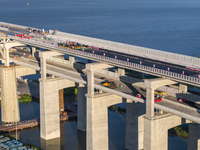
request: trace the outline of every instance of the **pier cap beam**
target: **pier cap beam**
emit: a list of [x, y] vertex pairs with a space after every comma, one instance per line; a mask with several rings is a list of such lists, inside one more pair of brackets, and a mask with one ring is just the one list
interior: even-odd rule
[[64, 54], [53, 51], [45, 51], [41, 52], [40, 50], [39, 55], [39, 57], [42, 58], [48, 58], [54, 56], [62, 55]]
[[151, 120], [154, 116], [154, 90], [157, 89], [157, 88], [162, 86], [171, 84], [175, 84], [176, 82], [166, 79], [160, 78], [156, 79], [153, 79], [145, 80], [145, 85], [147, 90], [146, 91], [146, 115], [145, 117]]
[[101, 62], [99, 63], [94, 63], [86, 64], [86, 70], [90, 71], [94, 71], [93, 72], [98, 70], [106, 68], [110, 68], [114, 66], [112, 66]]
[[177, 82], [167, 79], [162, 78], [159, 78], [155, 79], [151, 79], [145, 80], [145, 84], [146, 88], [150, 88], [155, 90], [156, 89], [159, 87], [166, 85], [176, 84]]

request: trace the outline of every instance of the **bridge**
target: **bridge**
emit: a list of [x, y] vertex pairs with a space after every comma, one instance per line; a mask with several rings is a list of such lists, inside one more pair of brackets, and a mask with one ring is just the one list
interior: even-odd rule
[[[168, 129], [184, 123], [189, 123], [189, 135], [188, 150], [193, 149], [198, 149], [199, 129], [200, 117], [198, 103], [198, 96], [187, 92], [187, 85], [200, 86], [200, 81], [197, 69], [200, 67], [200, 62], [198, 58], [150, 49], [119, 43], [92, 38], [50, 30], [42, 34], [28, 33], [29, 27], [0, 22], [0, 28], [2, 41], [1, 50], [2, 59], [4, 60], [4, 66], [1, 67], [2, 111], [1, 113], [3, 122], [15, 122], [20, 120], [16, 91], [16, 77], [29, 74], [34, 74], [36, 69], [41, 72], [40, 87], [40, 137], [46, 141], [60, 137], [60, 129], [59, 114], [60, 112], [58, 91], [67, 87], [78, 86], [78, 129], [87, 132], [87, 139], [86, 150], [104, 150], [108, 149], [108, 123], [107, 108], [112, 105], [123, 102], [127, 102], [126, 133], [126, 149], [134, 150], [138, 149], [151, 150], [168, 150]], [[166, 85], [171, 85], [174, 84], [179, 84], [179, 90], [174, 93], [168, 91], [168, 95], [172, 94], [174, 98], [168, 97], [159, 102], [154, 103], [154, 91]], [[125, 69], [132, 70], [160, 77], [158, 78], [141, 80], [125, 75]], [[90, 49], [83, 49], [79, 50], [63, 46], [59, 46], [60, 42], [72, 41], [90, 47]], [[113, 78], [117, 84], [122, 85], [122, 88], [108, 88], [102, 85], [103, 78]], [[17, 51], [15, 52], [9, 52], [9, 48], [26, 45], [31, 48], [31, 53]], [[177, 97], [184, 97], [186, 96], [194, 103], [177, 103]], [[86, 64], [75, 62], [75, 56], [87, 59], [90, 62]], [[118, 72], [116, 73], [105, 70], [112, 67], [118, 67]], [[27, 37], [34, 36], [30, 38], [17, 37], [19, 34], [27, 34]], [[66, 54], [69, 55], [69, 60], [59, 57]], [[135, 97], [139, 92], [143, 95], [143, 99]], [[11, 61], [20, 66], [9, 65]], [[154, 113], [154, 108], [159, 109], [159, 113]], [[40, 30], [35, 28], [30, 28], [33, 30]], [[94, 92], [96, 88], [100, 92]], [[92, 64], [91, 60], [95, 61]]]

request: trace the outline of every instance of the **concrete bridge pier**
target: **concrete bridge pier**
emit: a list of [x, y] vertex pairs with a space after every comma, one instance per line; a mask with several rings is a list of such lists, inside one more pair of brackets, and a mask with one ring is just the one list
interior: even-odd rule
[[60, 53], [50, 52], [52, 51], [47, 51], [45, 52], [41, 52], [39, 53], [41, 64], [41, 72], [40, 87], [40, 133], [40, 137], [45, 140], [48, 140], [61, 137], [60, 136], [60, 121], [59, 96], [59, 90], [65, 88], [65, 87], [74, 86], [74, 82], [71, 82], [68, 80], [56, 78], [48, 78], [47, 80], [46, 71], [46, 59], [51, 56], [59, 54]]
[[144, 104], [140, 103], [132, 102], [134, 101], [127, 100], [126, 109], [126, 133], [125, 148], [128, 150], [139, 150], [143, 149], [144, 131], [144, 117], [146, 108]]
[[200, 124], [194, 123], [190, 123], [189, 125], [189, 129], [188, 144], [188, 150], [200, 150]]
[[109, 149], [108, 136], [108, 107], [118, 103], [122, 103], [123, 102], [122, 97], [115, 95], [107, 93], [103, 93], [105, 94], [96, 94], [92, 96], [88, 95], [87, 96], [87, 130], [86, 135], [87, 133], [86, 140], [86, 149], [89, 150], [107, 150]]
[[[110, 96], [104, 97], [99, 97], [94, 95], [94, 72], [100, 69], [107, 68], [108, 68], [111, 66], [106, 64], [100, 63], [93, 63], [91, 64], [86, 64], [87, 76], [87, 96], [86, 94], [87, 100], [87, 104], [86, 108], [87, 108], [86, 112], [87, 114], [87, 118], [86, 116], [87, 122], [86, 120], [87, 125], [86, 130], [87, 130], [86, 143], [86, 149], [89, 150], [108, 150], [108, 123], [107, 112], [108, 102], [110, 102], [107, 98], [114, 98], [109, 95]], [[106, 102], [105, 100], [106, 98]]]
[[16, 72], [15, 67], [2, 67], [0, 68], [1, 72], [1, 114], [2, 122], [16, 122], [20, 121], [19, 105], [18, 100], [17, 90], [16, 79]]
[[87, 92], [87, 88], [86, 85], [79, 85], [78, 88], [78, 115], [77, 120], [78, 118], [77, 127], [78, 129], [82, 131], [86, 131], [86, 96], [85, 96]]
[[156, 115], [150, 119], [145, 116], [144, 119], [144, 150], [168, 150], [168, 130], [172, 128], [182, 124], [182, 120], [183, 121], [181, 117], [173, 115], [168, 113], [165, 113], [161, 115]]
[[60, 121], [59, 114], [60, 116], [59, 103], [59, 99], [58, 84], [57, 79], [53, 78], [54, 79], [48, 79], [44, 80], [40, 79], [39, 82], [40, 80], [40, 137], [43, 139], [48, 140], [61, 137], [60, 136]]
[[[155, 79], [145, 80], [146, 92], [146, 113], [144, 121], [144, 132], [145, 130], [144, 139], [144, 150], [167, 150], [167, 146], [168, 146], [167, 142], [168, 134], [167, 129], [169, 128], [165, 125], [170, 121], [167, 116], [166, 119], [166, 121], [162, 119], [155, 120], [154, 111], [155, 106], [154, 105], [154, 90], [163, 85], [175, 84], [175, 82], [167, 79], [163, 79], [161, 78], [159, 79]], [[158, 120], [163, 120], [163, 122], [162, 122]], [[163, 116], [164, 114], [160, 115]], [[170, 123], [173, 124], [173, 123], [174, 122]]]

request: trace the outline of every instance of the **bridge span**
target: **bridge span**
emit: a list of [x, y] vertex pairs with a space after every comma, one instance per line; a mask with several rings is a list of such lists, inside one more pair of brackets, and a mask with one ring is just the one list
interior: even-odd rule
[[[189, 128], [189, 135], [188, 150], [193, 149], [200, 149], [198, 143], [200, 137], [199, 130], [200, 117], [198, 104], [190, 103], [177, 103], [177, 97], [182, 96], [187, 93], [187, 84], [196, 86], [200, 86], [200, 79], [194, 75], [199, 73], [195, 70], [190, 70], [183, 67], [200, 67], [200, 62], [198, 58], [149, 49], [118, 43], [80, 36], [59, 32], [55, 35], [51, 35], [52, 30], [48, 32], [49, 36], [33, 34], [33, 37], [26, 39], [14, 35], [24, 33], [31, 27], [26, 27], [0, 22], [2, 26], [0, 30], [6, 34], [2, 39], [2, 46], [1, 51], [2, 57], [5, 61], [4, 66], [1, 67], [2, 109], [3, 122], [15, 122], [20, 120], [18, 103], [16, 93], [16, 66], [12, 66], [9, 62], [11, 61], [18, 65], [30, 68], [40, 71], [41, 75], [40, 84], [40, 137], [45, 140], [48, 140], [60, 137], [59, 106], [59, 96], [58, 91], [67, 87], [78, 86], [78, 129], [87, 132], [86, 150], [104, 150], [108, 149], [108, 123], [107, 108], [112, 105], [124, 102], [127, 103], [126, 132], [126, 149], [135, 150], [168, 150], [168, 129], [184, 123], [190, 123]], [[166, 97], [161, 101], [155, 103], [154, 91], [162, 86], [180, 83], [179, 92], [174, 94], [174, 98]], [[126, 76], [124, 69], [135, 70], [141, 72], [158, 76], [164, 78], [147, 79], [143, 81]], [[147, 66], [135, 63], [133, 59], [138, 59], [145, 58], [147, 62], [151, 62], [157, 58], [158, 66], [166, 61], [175, 72], [168, 71], [161, 68], [156, 68], [157, 64], [154, 66]], [[95, 48], [88, 50], [79, 50], [71, 48], [60, 47], [59, 42], [69, 40], [69, 38], [75, 42]], [[31, 54], [27, 58], [25, 53], [16, 56], [15, 53], [9, 52], [9, 48], [21, 45], [26, 45], [31, 47]], [[114, 78], [116, 83], [122, 85], [122, 87], [113, 89], [102, 85], [102, 78]], [[68, 63], [57, 62], [53, 61], [55, 57], [66, 54], [70, 55]], [[96, 61], [95, 63], [80, 64], [75, 62], [74, 56]], [[112, 73], [102, 74], [103, 70], [112, 67], [118, 67], [118, 73], [113, 75]], [[139, 92], [143, 95], [142, 99], [135, 96]], [[159, 109], [159, 113], [155, 113], [155, 108]], [[175, 71], [185, 69], [182, 73]], [[9, 101], [11, 108], [6, 107]], [[52, 40], [44, 39], [51, 36]], [[46, 49], [40, 52], [38, 48]], [[195, 101], [191, 94], [191, 100]], [[107, 57], [106, 51], [110, 54]], [[50, 78], [47, 74], [53, 75]], [[102, 49], [95, 49], [97, 47]], [[112, 58], [111, 55], [116, 57]]]

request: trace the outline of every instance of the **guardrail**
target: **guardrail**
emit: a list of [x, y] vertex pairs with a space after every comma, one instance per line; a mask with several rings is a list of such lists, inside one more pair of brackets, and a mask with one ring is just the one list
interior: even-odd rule
[[128, 68], [134, 70], [138, 70], [142, 72], [145, 72], [150, 73], [156, 75], [163, 76], [175, 79], [178, 79], [179, 81], [192, 83], [196, 85], [200, 85], [200, 79], [198, 78], [193, 77], [181, 74], [176, 73], [169, 71], [164, 70], [151, 67], [138, 64], [127, 61], [120, 60], [115, 58], [112, 58], [104, 56], [96, 55], [98, 54], [89, 53], [82, 51], [60, 47], [59, 46], [54, 44], [55, 43], [50, 43], [50, 44], [43, 41], [38, 41], [31, 39], [24, 39], [12, 36], [10, 36], [8, 37], [21, 42], [24, 42], [25, 44], [34, 45], [34, 44], [38, 46], [44, 47], [47, 49], [53, 49], [64, 54], [68, 54], [75, 55], [80, 57], [81, 56], [85, 58], [91, 58], [93, 59], [102, 61], [107, 62], [114, 65]]
[[179, 54], [175, 53], [167, 52], [159, 50], [152, 49], [143, 47], [126, 44], [105, 40], [83, 36], [67, 33], [62, 32], [58, 31], [56, 31], [56, 35], [59, 35], [67, 37], [71, 39], [74, 39], [78, 41], [84, 41], [90, 43], [94, 43], [95, 46], [101, 46], [106, 48], [107, 49], [112, 49], [112, 51], [119, 51], [116, 49], [124, 49], [127, 54], [133, 54], [136, 52], [143, 53], [141, 54], [145, 53], [153, 55], [161, 56], [165, 58], [166, 60], [166, 58], [170, 59], [169, 58], [182, 61], [196, 63], [196, 64], [200, 64], [200, 59], [195, 57]]

